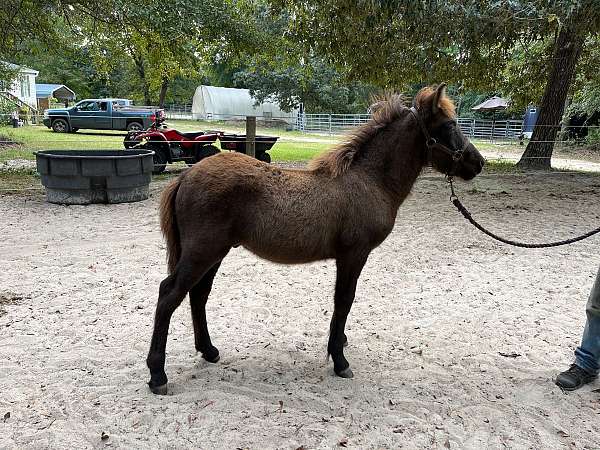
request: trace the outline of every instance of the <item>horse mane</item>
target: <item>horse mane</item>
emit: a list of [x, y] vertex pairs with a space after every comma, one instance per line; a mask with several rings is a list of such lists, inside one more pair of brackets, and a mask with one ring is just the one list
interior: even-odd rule
[[366, 143], [372, 139], [378, 132], [394, 121], [401, 117], [406, 113], [407, 109], [400, 94], [385, 94], [380, 97], [375, 99], [375, 103], [371, 106], [372, 114], [371, 119], [366, 123], [353, 130], [347, 134], [343, 142], [335, 146], [330, 150], [318, 156], [310, 161], [308, 167], [311, 170], [326, 172], [333, 178], [337, 177], [346, 172], [353, 162], [361, 155]]
[[[424, 109], [425, 105], [429, 104], [430, 97], [435, 94], [437, 86], [428, 86], [421, 89], [415, 97], [413, 103], [418, 109]], [[453, 119], [456, 118], [455, 106], [453, 102], [450, 98], [444, 95], [439, 99], [438, 106], [439, 110], [446, 116]]]

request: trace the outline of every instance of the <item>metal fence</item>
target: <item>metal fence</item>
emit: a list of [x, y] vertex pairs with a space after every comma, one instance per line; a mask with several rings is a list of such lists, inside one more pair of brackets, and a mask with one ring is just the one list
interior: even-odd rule
[[[294, 129], [302, 132], [311, 133], [323, 133], [333, 135], [343, 133], [359, 125], [366, 123], [372, 117], [368, 114], [304, 114], [298, 116], [294, 125]], [[518, 140], [522, 133], [522, 120], [489, 120], [469, 118], [457, 118], [458, 122], [463, 132], [470, 137], [494, 139]]]
[[192, 104], [167, 104], [164, 109], [167, 119], [187, 119], [191, 120], [193, 118], [192, 113]]
[[523, 132], [523, 122], [520, 120], [489, 120], [469, 118], [458, 118], [457, 120], [464, 134], [471, 137], [486, 139], [497, 139], [518, 140]]
[[352, 128], [367, 122], [371, 118], [371, 114], [299, 114], [294, 125], [294, 129], [308, 133], [316, 133], [339, 134], [344, 132]]

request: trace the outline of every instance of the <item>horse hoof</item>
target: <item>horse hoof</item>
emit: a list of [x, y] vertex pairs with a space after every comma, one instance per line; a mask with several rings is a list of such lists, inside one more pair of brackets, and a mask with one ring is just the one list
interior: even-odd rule
[[213, 348], [209, 348], [206, 352], [202, 353], [202, 357], [207, 361], [213, 364], [217, 362], [221, 359], [221, 355], [219, 355], [219, 349], [218, 351], [216, 347], [211, 347]]
[[149, 387], [152, 393], [158, 395], [166, 395], [168, 391], [166, 383], [162, 385], [158, 386], [153, 386], [153, 385], [149, 383]]
[[215, 355], [205, 355], [203, 354], [202, 356], [207, 362], [212, 363], [216, 363], [220, 360], [220, 356], [218, 353]]
[[339, 377], [344, 378], [352, 378], [355, 376], [349, 366], [347, 368], [338, 372], [336, 370], [336, 373]]

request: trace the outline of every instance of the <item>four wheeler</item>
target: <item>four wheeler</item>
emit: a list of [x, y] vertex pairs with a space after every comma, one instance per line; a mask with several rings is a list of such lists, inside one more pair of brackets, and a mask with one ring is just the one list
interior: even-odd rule
[[[167, 163], [178, 161], [185, 161], [189, 166], [205, 158], [221, 152], [214, 144], [219, 138], [222, 149], [245, 153], [246, 141], [246, 135], [226, 134], [218, 131], [200, 132], [182, 132], [162, 126], [158, 120], [146, 131], [132, 131], [127, 134], [124, 140], [124, 148], [141, 148], [154, 150], [154, 174], [163, 172]], [[275, 143], [279, 137], [267, 136], [255, 136], [255, 157], [260, 160], [269, 163], [271, 162], [271, 157], [267, 152]]]
[[157, 174], [163, 172], [167, 163], [171, 163], [177, 161], [184, 161], [189, 165], [193, 164], [206, 157], [219, 153], [219, 149], [214, 144], [222, 133], [217, 131], [209, 132], [180, 132], [174, 129], [163, 127], [157, 120], [149, 129], [141, 131], [132, 131], [127, 134], [124, 140], [124, 145], [126, 149], [131, 148], [142, 148], [154, 151], [154, 168], [153, 173]]

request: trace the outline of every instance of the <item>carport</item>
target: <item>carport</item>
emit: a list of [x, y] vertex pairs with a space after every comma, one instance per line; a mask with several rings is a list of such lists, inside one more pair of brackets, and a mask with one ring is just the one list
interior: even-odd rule
[[58, 84], [36, 84], [36, 94], [38, 109], [40, 112], [50, 108], [50, 98], [54, 98], [65, 103], [66, 107], [69, 101], [72, 101], [76, 99], [76, 94], [71, 89], [64, 85]]

